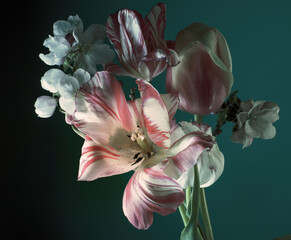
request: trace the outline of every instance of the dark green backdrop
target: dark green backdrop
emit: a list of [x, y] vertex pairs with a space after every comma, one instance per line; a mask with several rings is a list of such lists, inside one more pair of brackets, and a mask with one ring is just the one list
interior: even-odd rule
[[[108, 16], [121, 8], [135, 9], [145, 15], [157, 1], [118, 0], [92, 1], [58, 1], [54, 0], [18, 5], [10, 9], [9, 16], [3, 24], [8, 27], [9, 31], [3, 31], [7, 44], [1, 48], [12, 48], [6, 58], [9, 66], [13, 66], [13, 70], [2, 69], [8, 75], [2, 81], [8, 86], [4, 91], [5, 100], [3, 105], [11, 104], [4, 116], [3, 130], [9, 130], [2, 138], [6, 143], [3, 158], [3, 165], [8, 163], [8, 168], [3, 167], [2, 198], [1, 230], [11, 239], [55, 239], [85, 240], [122, 239], [130, 240], [143, 239], [159, 240], [161, 239], [178, 240], [183, 226], [178, 212], [166, 217], [155, 215], [153, 225], [146, 231], [136, 230], [123, 215], [121, 203], [123, 192], [131, 173], [90, 182], [77, 182], [78, 162], [83, 141], [70, 130], [61, 113], [56, 113], [51, 119], [41, 119], [36, 117], [33, 106], [35, 100], [39, 95], [47, 94], [40, 86], [40, 78], [49, 68], [38, 57], [38, 53], [47, 51], [42, 45], [43, 41], [52, 31], [52, 25], [56, 20], [65, 19], [70, 15], [79, 14], [86, 27], [93, 23], [105, 23]], [[233, 69], [235, 81], [233, 90], [238, 89], [241, 99], [269, 100], [278, 103], [281, 108], [280, 119], [275, 125], [277, 129], [276, 139], [265, 141], [256, 139], [249, 148], [241, 150], [241, 145], [230, 142], [231, 126], [224, 126], [224, 134], [218, 137], [218, 143], [225, 156], [225, 170], [219, 181], [206, 190], [208, 203], [215, 239], [222, 240], [270, 239], [291, 233], [291, 188], [290, 128], [291, 46], [291, 1], [286, 0], [268, 1], [232, 1], [222, 0], [218, 1], [202, 0], [176, 1], [165, 1], [167, 8], [167, 24], [165, 34], [166, 38], [174, 40], [177, 32], [193, 22], [202, 22], [220, 29], [228, 41], [233, 60]], [[164, 74], [153, 82], [156, 87], [164, 92]], [[192, 116], [178, 111], [177, 120], [190, 120]], [[133, 85], [133, 79], [122, 79], [128, 81]], [[209, 117], [207, 121], [212, 124], [213, 119]], [[12, 124], [7, 128], [7, 122]]]

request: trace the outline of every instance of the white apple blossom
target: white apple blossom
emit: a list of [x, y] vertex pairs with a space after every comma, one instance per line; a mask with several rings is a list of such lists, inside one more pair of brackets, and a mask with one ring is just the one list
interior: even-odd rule
[[241, 107], [241, 112], [237, 116], [237, 124], [235, 125], [231, 139], [234, 142], [243, 144], [243, 148], [250, 146], [253, 140], [253, 138], [270, 139], [274, 138], [276, 134], [276, 128], [272, 124], [280, 118], [278, 114], [280, 109], [278, 105], [272, 102], [264, 101], [258, 101], [254, 102], [253, 100], [249, 100], [241, 102], [240, 109]]
[[48, 118], [52, 116], [56, 108], [57, 102], [55, 98], [48, 96], [41, 96], [39, 97], [38, 97], [34, 105], [35, 107], [35, 111], [39, 117], [44, 118]]
[[50, 36], [45, 40], [43, 45], [49, 49], [50, 53], [45, 55], [40, 53], [39, 57], [48, 65], [62, 65], [63, 63], [66, 69], [69, 65], [75, 69], [80, 68], [84, 69], [93, 75], [97, 71], [96, 64], [104, 64], [112, 61], [114, 57], [114, 52], [108, 45], [103, 43], [106, 37], [105, 26], [98, 24], [92, 24], [83, 34], [83, 24], [81, 19], [77, 16], [70, 16], [67, 21], [61, 20], [54, 23], [53, 29], [54, 36]]
[[[75, 93], [80, 89], [81, 85], [89, 81], [91, 77], [89, 73], [82, 69], [78, 69], [74, 72], [73, 76], [70, 76], [58, 69], [49, 69], [44, 75], [41, 79], [41, 84], [44, 89], [49, 91], [54, 94], [56, 94], [59, 98], [59, 105], [67, 114], [72, 115], [75, 109]], [[38, 103], [38, 109], [43, 109], [42, 106], [51, 106], [52, 102], [51, 101], [45, 104], [44, 101], [49, 101], [48, 96], [48, 98], [42, 99], [41, 103]], [[45, 116], [50, 117], [53, 113], [55, 111], [52, 111], [50, 116], [47, 116], [50, 114], [42, 114], [40, 110], [36, 111], [40, 112], [39, 116]]]

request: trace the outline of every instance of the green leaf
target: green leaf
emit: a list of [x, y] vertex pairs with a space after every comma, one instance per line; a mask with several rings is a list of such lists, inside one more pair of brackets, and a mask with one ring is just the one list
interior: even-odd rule
[[196, 164], [194, 167], [194, 186], [192, 191], [190, 203], [191, 203], [191, 213], [188, 213], [190, 216], [189, 220], [187, 224], [181, 234], [181, 240], [203, 240], [203, 239], [198, 228], [198, 224], [199, 218], [198, 220], [200, 196], [199, 198], [200, 190], [200, 186], [198, 168]]

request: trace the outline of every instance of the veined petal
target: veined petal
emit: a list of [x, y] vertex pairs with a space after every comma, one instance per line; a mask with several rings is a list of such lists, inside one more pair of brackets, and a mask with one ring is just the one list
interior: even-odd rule
[[119, 57], [121, 63], [125, 69], [131, 73], [136, 76], [140, 75], [137, 68], [142, 58], [148, 53], [142, 29], [144, 29], [144, 21], [142, 17], [138, 12], [132, 10], [124, 9], [112, 14], [108, 19], [106, 25], [106, 32], [109, 39], [113, 45]]
[[149, 51], [156, 49], [161, 47], [166, 48], [166, 42], [164, 39], [164, 32], [166, 24], [166, 5], [163, 3], [159, 3], [153, 7], [150, 11], [145, 18], [145, 20], [148, 24], [149, 33], [146, 36], [148, 41], [147, 42]]
[[214, 143], [213, 137], [202, 132], [193, 132], [185, 135], [174, 143], [169, 150], [169, 155], [172, 156], [169, 160], [169, 162], [164, 171], [167, 175], [175, 179], [177, 179], [185, 172], [189, 169], [193, 167], [197, 162], [198, 158], [205, 149], [211, 149]]
[[[75, 126], [95, 141], [101, 144], [108, 144], [110, 136], [115, 134], [116, 130], [120, 128], [124, 129], [129, 132], [134, 132], [136, 129], [136, 121], [135, 117], [130, 110], [119, 82], [117, 80], [112, 73], [103, 71], [104, 72], [97, 72], [89, 82], [83, 85], [81, 89], [77, 92], [76, 99]], [[103, 130], [101, 132], [97, 129]]]
[[135, 78], [135, 75], [132, 74], [123, 68], [114, 63], [108, 63], [104, 65], [104, 70], [107, 71], [111, 72], [119, 76], [127, 76]]
[[179, 92], [180, 108], [181, 109], [193, 114], [206, 115], [213, 113], [220, 107], [229, 93], [233, 82], [233, 77], [232, 72], [228, 70], [221, 60], [208, 48], [199, 42], [193, 42], [183, 49], [179, 54], [180, 62], [176, 67], [172, 67], [167, 75], [167, 92]]
[[178, 108], [179, 104], [178, 94], [171, 93], [169, 94], [160, 94], [160, 95], [164, 102], [166, 106], [169, 116], [169, 120], [172, 120]]
[[165, 104], [163, 100], [156, 89], [150, 84], [143, 80], [139, 79], [135, 81], [138, 85], [141, 95], [142, 103], [143, 117], [147, 129], [148, 135], [153, 142], [157, 145], [164, 148], [169, 148], [171, 143], [170, 140], [170, 134], [169, 115]]
[[159, 49], [155, 49], [155, 50], [149, 53], [149, 54], [142, 58], [141, 62], [139, 64], [139, 71], [141, 74], [143, 79], [149, 81], [164, 71], [167, 66], [167, 55], [165, 50]]
[[174, 180], [163, 173], [164, 163], [161, 163], [150, 168], [138, 169], [130, 179], [125, 189], [123, 197], [123, 210], [125, 215], [134, 226], [139, 229], [146, 229], [153, 223], [153, 212], [156, 212], [162, 215], [167, 215], [174, 212], [179, 205], [184, 201], [185, 195], [180, 185]]
[[80, 159], [80, 162], [78, 178], [79, 181], [90, 181], [94, 180], [98, 178], [104, 177], [121, 174], [132, 170], [138, 166], [132, 164], [133, 160], [131, 159], [124, 158], [118, 154], [118, 153], [113, 147], [97, 145], [91, 138], [87, 136], [82, 149], [82, 155]]

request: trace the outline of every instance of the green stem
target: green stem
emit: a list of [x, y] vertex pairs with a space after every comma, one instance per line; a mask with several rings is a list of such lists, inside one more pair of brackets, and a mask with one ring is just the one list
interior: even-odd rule
[[183, 202], [179, 207], [179, 209], [184, 225], [185, 226], [186, 226], [189, 220], [189, 219], [186, 214], [186, 208]]
[[191, 187], [188, 187], [186, 190], [186, 207], [188, 207], [189, 202], [191, 198], [191, 191], [192, 191]]
[[202, 220], [206, 235], [206, 239], [209, 240], [213, 240], [213, 234], [210, 220], [209, 215], [206, 199], [204, 188], [200, 188], [200, 204], [201, 216]]
[[[194, 191], [196, 188], [196, 193], [193, 197], [192, 195], [192, 215], [194, 219], [194, 239], [199, 239], [200, 232], [197, 230], [199, 230], [198, 227], [199, 218], [198, 220], [199, 212], [199, 207], [196, 210], [194, 206], [198, 206], [200, 205], [200, 190], [199, 192], [200, 185], [199, 174], [197, 164], [194, 167]], [[198, 188], [198, 192], [197, 190]]]
[[201, 115], [196, 115], [195, 113], [194, 118], [194, 120], [199, 123], [202, 123], [203, 121], [203, 116]]

